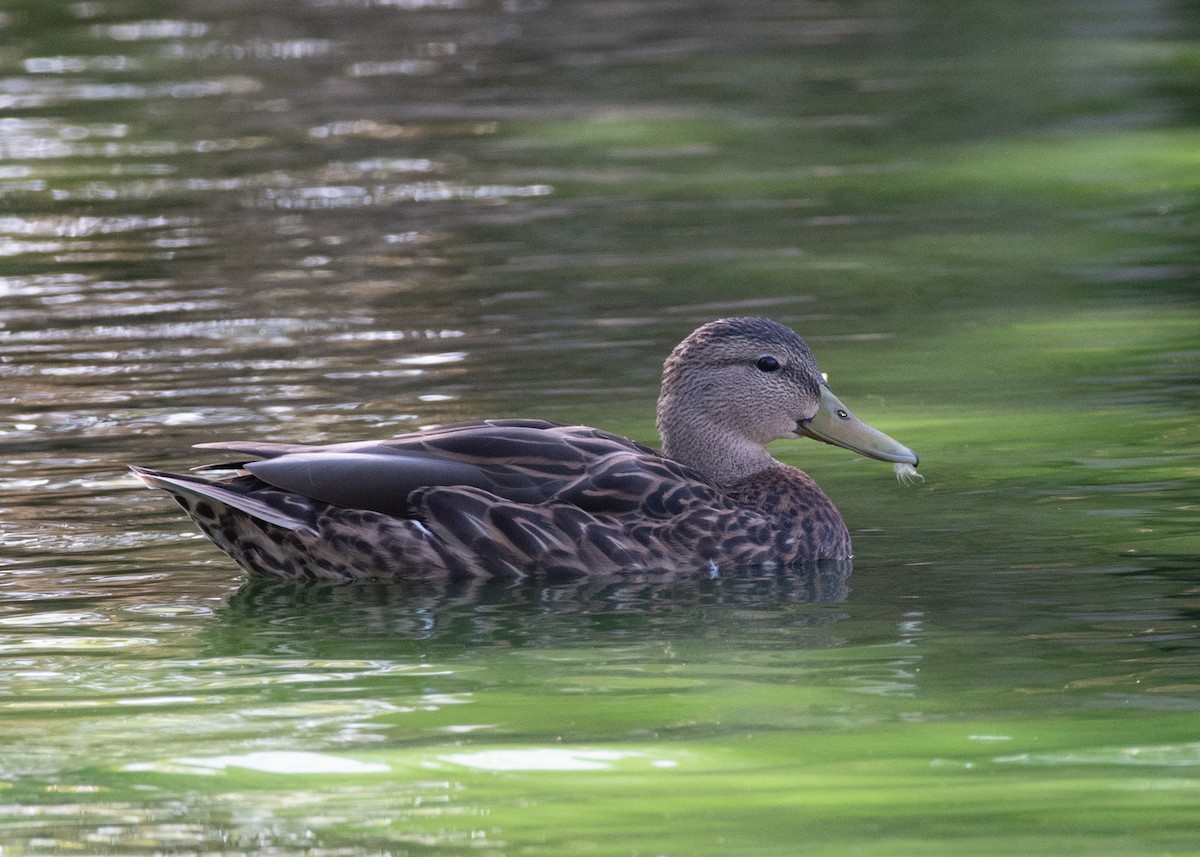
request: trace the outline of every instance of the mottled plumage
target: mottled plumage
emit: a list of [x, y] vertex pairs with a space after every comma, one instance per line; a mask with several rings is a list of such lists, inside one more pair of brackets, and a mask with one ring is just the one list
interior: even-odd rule
[[453, 577], [599, 575], [634, 572], [717, 570], [723, 566], [774, 566], [850, 557], [850, 537], [834, 505], [809, 476], [772, 458], [761, 446], [772, 439], [807, 434], [885, 460], [917, 463], [912, 452], [855, 420], [829, 392], [806, 345], [791, 330], [768, 319], [738, 318], [706, 324], [678, 346], [666, 362], [658, 415], [664, 454], [602, 430], [533, 420], [491, 420], [453, 425], [382, 441], [315, 446], [231, 441], [199, 445], [232, 453], [234, 460], [200, 469], [236, 469], [236, 477], [216, 479], [133, 468], [143, 483], [170, 492], [213, 542], [252, 574], [277, 578], [369, 579], [445, 575]]

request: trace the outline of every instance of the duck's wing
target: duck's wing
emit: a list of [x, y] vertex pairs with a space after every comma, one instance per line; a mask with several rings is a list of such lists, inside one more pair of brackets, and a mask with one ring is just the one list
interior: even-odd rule
[[555, 499], [565, 492], [585, 507], [610, 499], [623, 508], [637, 503], [634, 496], [615, 497], [612, 489], [593, 486], [594, 476], [606, 480], [604, 463], [616, 456], [645, 458], [650, 462], [667, 461], [652, 450], [621, 437], [595, 429], [531, 420], [491, 420], [454, 425], [382, 441], [316, 446], [246, 442], [207, 443], [200, 446], [262, 457], [260, 461], [236, 461], [236, 466], [274, 487], [345, 508], [372, 510], [399, 517], [413, 515], [412, 494], [419, 489], [433, 487], [462, 487], [480, 489], [506, 502], [536, 504]]
[[415, 519], [435, 534], [449, 557], [474, 556], [495, 573], [516, 575], [580, 575], [711, 567], [731, 556], [736, 563], [748, 565], [776, 559], [777, 530], [763, 514], [740, 507], [713, 484], [671, 460], [634, 450], [613, 451], [592, 461], [586, 471], [545, 501], [534, 504], [501, 502], [491, 493], [467, 486], [438, 486], [417, 490], [412, 497]]

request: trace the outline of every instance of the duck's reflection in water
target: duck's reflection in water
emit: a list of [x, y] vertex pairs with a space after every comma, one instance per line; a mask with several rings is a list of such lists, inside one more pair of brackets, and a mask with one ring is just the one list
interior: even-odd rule
[[784, 614], [788, 625], [823, 626], [840, 619], [844, 612], [821, 607], [846, 600], [852, 561], [839, 559], [784, 570], [738, 569], [711, 578], [707, 574], [590, 578], [555, 584], [490, 580], [451, 581], [446, 579], [344, 584], [250, 580], [232, 596], [212, 632], [222, 637], [222, 647], [235, 643], [256, 651], [285, 641], [293, 648], [297, 643], [296, 628], [308, 629], [302, 639], [315, 650], [367, 649], [381, 654], [407, 642], [473, 646], [533, 646], [586, 645], [589, 639], [620, 633], [632, 636], [671, 634], [722, 637], [750, 642]]

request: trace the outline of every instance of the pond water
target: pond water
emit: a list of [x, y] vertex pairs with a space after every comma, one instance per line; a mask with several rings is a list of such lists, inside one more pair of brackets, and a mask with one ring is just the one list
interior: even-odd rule
[[[618, 0], [12, 0], [0, 14], [0, 850], [3, 854], [622, 855], [1072, 855], [1197, 853], [1200, 840], [1200, 77], [1200, 10], [1171, 1], [943, 3]], [[491, 415], [589, 422], [651, 444], [660, 360], [696, 324], [729, 314], [770, 314], [808, 339], [839, 395], [865, 419], [921, 453], [924, 485], [899, 486], [887, 466], [808, 441], [776, 443], [776, 455], [809, 470], [841, 507], [857, 544], [853, 572], [555, 586], [295, 585], [249, 582], [166, 499], [129, 479], [126, 464], [183, 469], [206, 460], [189, 445], [217, 439], [362, 440]]]

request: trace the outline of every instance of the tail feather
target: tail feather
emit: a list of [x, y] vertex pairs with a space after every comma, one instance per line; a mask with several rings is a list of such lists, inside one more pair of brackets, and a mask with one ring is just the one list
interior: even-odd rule
[[238, 489], [225, 483], [183, 474], [168, 473], [135, 466], [130, 466], [133, 475], [148, 487], [164, 490], [180, 501], [188, 511], [197, 502], [216, 502], [237, 510], [254, 518], [274, 524], [285, 529], [316, 535], [316, 530], [307, 522], [253, 493]]

